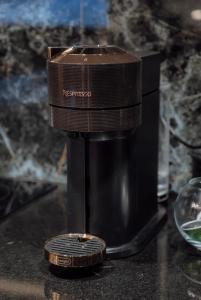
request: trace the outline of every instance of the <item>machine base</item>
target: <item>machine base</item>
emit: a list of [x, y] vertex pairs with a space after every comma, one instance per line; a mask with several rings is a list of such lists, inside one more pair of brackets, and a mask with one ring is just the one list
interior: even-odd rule
[[106, 250], [107, 257], [111, 259], [127, 257], [135, 254], [139, 252], [144, 249], [144, 248], [152, 239], [159, 231], [161, 227], [165, 222], [167, 217], [166, 209], [160, 205], [158, 205], [158, 210], [157, 212], [152, 218], [130, 242], [121, 246], [108, 248]]

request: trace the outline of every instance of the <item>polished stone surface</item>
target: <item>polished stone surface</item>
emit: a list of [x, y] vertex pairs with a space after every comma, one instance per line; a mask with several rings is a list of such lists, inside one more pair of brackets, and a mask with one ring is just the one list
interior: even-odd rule
[[5, 220], [0, 223], [0, 299], [18, 299], [22, 300], [37, 299], [124, 299], [165, 299], [200, 299], [201, 295], [201, 254], [195, 251], [182, 240], [177, 232], [172, 219], [171, 202], [170, 205], [170, 215], [168, 221], [160, 232], [142, 252], [129, 258], [109, 261], [105, 261], [102, 267], [98, 268], [87, 274], [77, 274], [58, 277], [49, 272], [48, 265], [43, 257], [43, 246], [46, 239], [50, 237], [66, 231], [66, 223], [65, 192], [63, 187], [59, 187], [57, 190], [46, 196], [35, 203], [13, 214]]
[[0, 219], [2, 219], [15, 211], [20, 209], [24, 206], [29, 204], [33, 201], [37, 201], [40, 197], [45, 195], [51, 192], [58, 187], [57, 185], [52, 183], [39, 181], [38, 182], [34, 181], [25, 181], [15, 180], [8, 178], [0, 178]]
[[[36, 0], [31, 2], [26, 0], [16, 0], [12, 1], [0, 1], [0, 58], [0, 151], [1, 155], [0, 166], [0, 173], [2, 176], [17, 177], [26, 177], [38, 179], [65, 182], [65, 167], [63, 167], [65, 159], [64, 151], [65, 137], [64, 133], [50, 128], [48, 124], [47, 83], [46, 65], [47, 47], [52, 46], [71, 45], [82, 41], [90, 44], [99, 42], [100, 35], [105, 35], [104, 29], [106, 22], [106, 2], [101, 0], [95, 1], [77, 1], [79, 0], [63, 1], [48, 0], [43, 2]], [[87, 35], [87, 39], [83, 40], [83, 35]], [[101, 43], [105, 41], [101, 38]]]
[[[0, 175], [14, 177], [19, 176], [65, 182], [65, 167], [61, 167], [65, 160], [63, 155], [64, 151], [65, 135], [48, 127], [46, 68], [46, 55], [48, 46], [56, 46], [71, 45], [79, 43], [92, 44], [115, 44], [129, 50], [153, 50], [160, 51], [162, 55], [161, 74], [161, 99], [170, 102], [170, 118], [172, 130], [183, 139], [189, 143], [195, 145], [201, 145], [201, 133], [200, 129], [201, 119], [201, 75], [200, 71], [201, 63], [201, 44], [200, 39], [201, 23], [201, 1], [189, 0], [180, 1], [126, 0], [122, 1], [110, 0], [58, 0], [31, 1], [25, 0], [14, 0], [10, 1], [2, 0], [0, 4], [0, 143], [1, 158], [0, 163]], [[177, 190], [192, 174], [192, 155], [201, 156], [201, 150], [190, 150], [179, 142], [175, 137], [171, 135], [171, 152], [170, 159], [172, 189]]]
[[[200, 55], [201, 44], [199, 36], [201, 28], [200, 20], [195, 19], [195, 10], [197, 10], [197, 17], [201, 15], [201, 1], [173, 1], [131, 0], [119, 1], [111, 0], [109, 7], [109, 16], [110, 42], [121, 46], [128, 49], [145, 49], [160, 51], [162, 55], [161, 72], [161, 101], [169, 101], [170, 105], [170, 124], [174, 133], [187, 142], [192, 145], [201, 145], [201, 132], [200, 130], [201, 118], [200, 112], [201, 108], [201, 75], [200, 71], [201, 61], [201, 53]], [[184, 146], [173, 136], [171, 136], [170, 162], [171, 166], [171, 177], [172, 189], [177, 190], [192, 174], [192, 154], [196, 153], [200, 156], [200, 150], [190, 150]]]

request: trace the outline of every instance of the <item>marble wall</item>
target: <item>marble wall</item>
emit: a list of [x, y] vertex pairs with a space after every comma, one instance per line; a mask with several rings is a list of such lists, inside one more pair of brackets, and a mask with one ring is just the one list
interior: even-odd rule
[[[26, 177], [52, 180], [65, 181], [65, 167], [61, 167], [64, 155], [65, 134], [48, 126], [46, 69], [46, 54], [48, 46], [69, 45], [81, 43], [90, 44], [115, 44], [130, 50], [138, 50], [145, 49], [161, 51], [162, 56], [161, 73], [161, 100], [170, 101], [170, 123], [174, 132], [189, 143], [195, 145], [201, 144], [201, 44], [199, 36], [201, 32], [201, 1], [179, 0], [162, 1], [144, 0], [140, 1], [136, 0], [47, 0], [41, 1], [15, 0], [7, 1], [0, 1], [0, 155], [0, 175], [15, 177]], [[170, 166], [172, 187], [176, 191], [191, 175], [192, 155], [201, 155], [201, 150], [191, 150], [180, 143], [175, 137], [171, 135]]]

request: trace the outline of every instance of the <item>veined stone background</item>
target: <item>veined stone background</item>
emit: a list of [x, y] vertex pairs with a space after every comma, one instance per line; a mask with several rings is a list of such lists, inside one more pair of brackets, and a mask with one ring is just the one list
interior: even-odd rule
[[[201, 0], [156, 0], [121, 0], [32, 0], [1, 0], [0, 5], [0, 156], [0, 176], [21, 177], [54, 181], [65, 181], [65, 167], [61, 168], [64, 155], [65, 133], [49, 128], [48, 121], [47, 90], [46, 57], [48, 46], [61, 46], [77, 44], [115, 44], [131, 51], [138, 50], [151, 50], [160, 51], [162, 56], [161, 71], [161, 101], [170, 101], [170, 124], [176, 134], [189, 143], [195, 145], [201, 144], [201, 23]], [[172, 188], [177, 191], [182, 184], [192, 175], [192, 155], [201, 156], [201, 150], [191, 150], [180, 143], [171, 135], [170, 160], [170, 176]]]

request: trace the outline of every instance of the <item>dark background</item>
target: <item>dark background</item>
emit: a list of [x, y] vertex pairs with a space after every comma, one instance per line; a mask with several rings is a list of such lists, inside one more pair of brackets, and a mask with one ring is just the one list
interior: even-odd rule
[[[170, 122], [176, 134], [190, 143], [201, 144], [201, 43], [200, 35], [201, 31], [201, 0], [189, 0], [159, 0], [155, 1], [149, 0], [127, 0], [123, 1], [109, 0], [32, 0], [6, 0], [0, 2], [0, 175], [12, 177], [24, 177], [32, 179], [42, 179], [54, 181], [65, 181], [65, 168], [60, 168], [64, 152], [65, 134], [59, 131], [54, 130], [48, 126], [46, 57], [48, 46], [69, 46], [80, 43], [89, 44], [115, 44], [129, 50], [160, 50], [162, 55], [161, 74], [161, 98], [166, 101], [170, 100]], [[172, 186], [175, 190], [191, 176], [192, 155], [200, 155], [198, 150], [190, 150], [171, 137], [170, 169]]]

